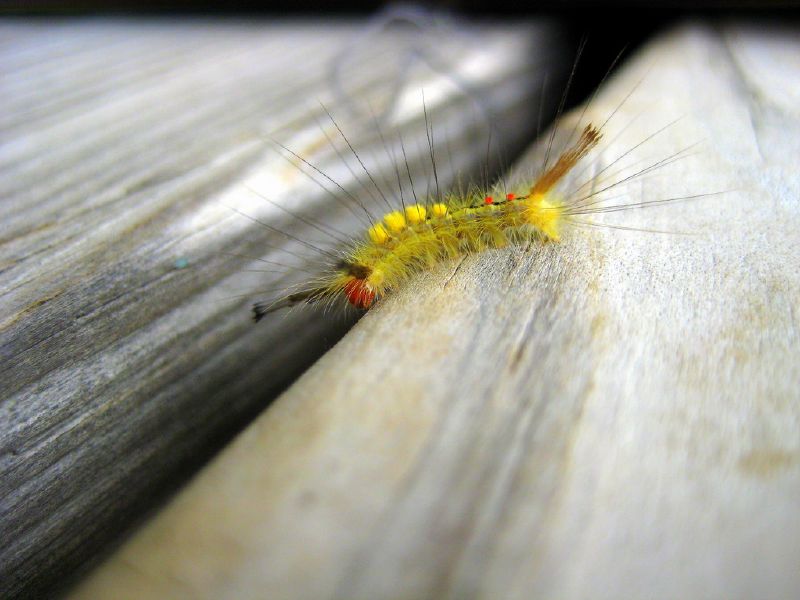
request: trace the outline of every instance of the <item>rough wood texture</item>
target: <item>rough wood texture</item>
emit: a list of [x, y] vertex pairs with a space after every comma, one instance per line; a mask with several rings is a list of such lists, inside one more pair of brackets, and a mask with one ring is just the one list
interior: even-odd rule
[[650, 210], [607, 215], [606, 223], [697, 233], [684, 235], [602, 229], [579, 230], [561, 245], [488, 253], [433, 273], [376, 307], [123, 548], [76, 590], [72, 598], [339, 598], [343, 599], [450, 598], [796, 598], [800, 587], [800, 338], [797, 319], [800, 294], [800, 179], [796, 165], [800, 135], [800, 35], [786, 29], [684, 27], [658, 40], [611, 80], [586, 115], [602, 122], [632, 89], [633, 93], [612, 119], [597, 170], [676, 117], [683, 118], [622, 160], [640, 168], [700, 141], [691, 155], [617, 190], [625, 202], [729, 190], [724, 194]]
[[[33, 595], [60, 581], [131, 522], [213, 451], [344, 331], [348, 320], [299, 313], [253, 327], [249, 307], [262, 289], [290, 284], [290, 278], [258, 272], [249, 280], [239, 271], [265, 266], [235, 255], [267, 256], [287, 262], [287, 239], [238, 214], [231, 207], [310, 240], [318, 234], [248, 191], [253, 187], [301, 214], [313, 214], [342, 229], [354, 218], [264, 142], [266, 133], [315, 160], [349, 189], [361, 189], [325, 139], [338, 136], [317, 101], [325, 102], [368, 159], [384, 151], [370, 116], [348, 117], [354, 98], [369, 99], [382, 122], [404, 130], [413, 170], [418, 159], [428, 160], [419, 92], [425, 86], [429, 112], [459, 149], [452, 164], [475, 172], [486, 159], [485, 134], [475, 135], [484, 125], [460, 84], [467, 84], [491, 116], [513, 126], [516, 143], [528, 139], [534, 126], [536, 100], [549, 27], [461, 28], [442, 22], [436, 47], [418, 30], [385, 31], [359, 44], [366, 24], [153, 22], [85, 20], [56, 23], [19, 21], [0, 24], [2, 85], [0, 165], [0, 290], [0, 381], [0, 498], [0, 596]], [[426, 51], [451, 70], [445, 77], [420, 60], [407, 62], [411, 50]], [[385, 161], [370, 168], [379, 182], [396, 177]], [[339, 65], [342, 93], [335, 95], [330, 73]], [[383, 115], [387, 97], [402, 100], [397, 111]], [[440, 177], [450, 177], [448, 164], [440, 164]]]

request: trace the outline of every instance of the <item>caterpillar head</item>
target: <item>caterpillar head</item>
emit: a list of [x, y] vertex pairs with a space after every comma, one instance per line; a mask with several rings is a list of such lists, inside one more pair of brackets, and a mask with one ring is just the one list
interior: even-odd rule
[[357, 308], [364, 310], [368, 309], [374, 302], [376, 294], [371, 288], [365, 279], [352, 279], [344, 286], [343, 290], [348, 301]]
[[376, 297], [376, 293], [373, 280], [375, 276], [374, 270], [367, 266], [355, 263], [342, 262], [339, 268], [345, 273], [348, 278], [342, 289], [348, 301], [357, 308], [364, 310], [368, 309], [373, 303]]

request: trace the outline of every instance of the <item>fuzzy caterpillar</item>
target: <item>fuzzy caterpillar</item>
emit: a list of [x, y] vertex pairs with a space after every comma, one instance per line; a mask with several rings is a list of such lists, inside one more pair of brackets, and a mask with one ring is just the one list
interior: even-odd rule
[[503, 199], [496, 200], [491, 196], [475, 192], [465, 195], [451, 195], [413, 204], [385, 214], [380, 221], [369, 227], [363, 239], [344, 251], [341, 261], [303, 289], [272, 303], [256, 303], [253, 307], [254, 319], [258, 321], [270, 312], [301, 303], [330, 303], [342, 296], [352, 305], [361, 310], [368, 310], [377, 299], [402, 285], [416, 272], [460, 255], [532, 242], [559, 242], [563, 227], [582, 206], [580, 201], [568, 203], [554, 191], [555, 184], [597, 145], [602, 136], [599, 129], [589, 123], [583, 130], [578, 140], [561, 154], [554, 164], [542, 173], [528, 189], [507, 193]]
[[[293, 236], [286, 236], [333, 259], [317, 276], [283, 291], [279, 298], [255, 303], [252, 308], [255, 322], [277, 310], [302, 304], [331, 306], [342, 300], [360, 310], [368, 310], [380, 298], [400, 288], [416, 275], [440, 263], [470, 254], [511, 246], [558, 243], [566, 229], [577, 227], [600, 227], [661, 233], [677, 233], [585, 221], [580, 217], [706, 197], [714, 194], [700, 194], [651, 200], [607, 202], [599, 199], [600, 194], [626, 182], [642, 178], [660, 168], [685, 157], [692, 144], [670, 155], [660, 157], [630, 173], [621, 160], [674, 124], [677, 120], [646, 136], [623, 152], [596, 175], [606, 173], [602, 182], [593, 177], [571, 192], [558, 189], [583, 162], [604, 137], [606, 125], [633, 93], [638, 84], [601, 121], [602, 125], [575, 126], [554, 161], [549, 161], [560, 119], [553, 125], [541, 174], [517, 185], [499, 188], [475, 187], [464, 193], [440, 193], [437, 178], [435, 194], [428, 194], [407, 204], [400, 186], [399, 206], [392, 206], [331, 114], [325, 111], [369, 181], [386, 203], [388, 211], [377, 219], [362, 203], [335, 181], [299, 155], [277, 142], [278, 146], [335, 186], [362, 209], [370, 221], [356, 238], [345, 241], [325, 230], [325, 223], [309, 224], [338, 240], [340, 249], [331, 254]], [[422, 105], [434, 178], [436, 173], [432, 132], [423, 96]], [[583, 48], [582, 43], [558, 110], [561, 115], [572, 78]], [[581, 193], [583, 186], [598, 184], [601, 189]], [[591, 98], [576, 123], [583, 124]], [[616, 64], [620, 53], [608, 69], [604, 81]], [[612, 165], [618, 169], [615, 174], [606, 172]], [[388, 155], [389, 148], [378, 129]], [[408, 175], [413, 193], [414, 185], [409, 171]]]

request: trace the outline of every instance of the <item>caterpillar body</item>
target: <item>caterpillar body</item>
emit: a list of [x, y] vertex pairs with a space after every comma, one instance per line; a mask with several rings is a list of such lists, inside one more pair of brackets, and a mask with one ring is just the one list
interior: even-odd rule
[[343, 251], [339, 261], [302, 289], [270, 303], [256, 303], [253, 307], [254, 319], [258, 321], [270, 312], [300, 303], [330, 303], [343, 296], [355, 308], [367, 310], [381, 297], [405, 283], [414, 273], [443, 261], [468, 253], [532, 242], [556, 242], [560, 240], [562, 227], [572, 221], [574, 215], [582, 213], [586, 199], [569, 202], [555, 193], [555, 186], [600, 140], [602, 135], [599, 129], [589, 123], [583, 130], [578, 140], [570, 147], [526, 189], [506, 192], [501, 199], [475, 190], [465, 195], [450, 194], [439, 198], [435, 197], [386, 213], [380, 221], [372, 224], [362, 239]]
[[[575, 189], [565, 192], [562, 183], [571, 180], [579, 163], [583, 163], [604, 137], [606, 125], [633, 93], [632, 89], [598, 125], [582, 120], [588, 109], [587, 103], [570, 134], [561, 140], [562, 149], [551, 154], [561, 119], [552, 127], [542, 168], [538, 175], [512, 186], [473, 186], [467, 193], [439, 192], [438, 178], [434, 192], [418, 198], [415, 192], [413, 202], [406, 202], [400, 185], [400, 197], [394, 206], [389, 202], [357, 152], [329, 112], [325, 111], [375, 190], [384, 198], [388, 209], [378, 218], [351, 194], [324, 172], [279, 142], [281, 148], [304, 165], [294, 164], [298, 169], [314, 171], [360, 206], [367, 218], [361, 234], [347, 242], [338, 235], [331, 235], [342, 243], [336, 252], [323, 251], [292, 235], [286, 236], [332, 259], [327, 266], [315, 271], [316, 276], [282, 292], [281, 296], [251, 305], [255, 322], [277, 310], [302, 304], [330, 307], [339, 302], [347, 303], [359, 310], [368, 310], [381, 298], [400, 288], [416, 275], [446, 261], [487, 250], [515, 246], [558, 243], [566, 229], [574, 227], [600, 227], [661, 233], [679, 233], [586, 221], [587, 216], [627, 210], [707, 197], [716, 193], [705, 193], [648, 200], [609, 201], [602, 193], [640, 178], [684, 157], [697, 144], [691, 144], [667, 156], [661, 155], [643, 166], [634, 151], [676, 123], [669, 123], [635, 143]], [[433, 137], [423, 96], [423, 110], [433, 175], [436, 180]], [[405, 166], [412, 192], [414, 185], [406, 158]], [[566, 91], [557, 110], [560, 116], [566, 99]], [[378, 131], [388, 155], [393, 158], [382, 134]], [[310, 224], [320, 231], [327, 228], [320, 222]], [[627, 155], [633, 159], [632, 164], [621, 165]], [[599, 184], [599, 189], [585, 190], [586, 186]], [[618, 167], [616, 174], [607, 172], [612, 165]], [[404, 157], [403, 137], [398, 136]]]

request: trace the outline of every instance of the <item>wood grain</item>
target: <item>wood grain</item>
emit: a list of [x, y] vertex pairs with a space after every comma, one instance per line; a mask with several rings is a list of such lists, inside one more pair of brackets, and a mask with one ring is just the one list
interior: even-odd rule
[[[725, 192], [658, 208], [605, 215], [604, 223], [672, 231], [668, 234], [600, 228], [576, 230], [563, 244], [486, 253], [429, 274], [377, 306], [164, 509], [73, 593], [72, 598], [543, 598], [795, 598], [800, 587], [800, 339], [797, 322], [800, 293], [800, 179], [796, 167], [800, 122], [800, 46], [796, 30], [729, 25], [722, 27], [684, 26], [656, 40], [605, 87], [582, 118], [602, 122], [616, 110], [591, 173], [616, 180], [688, 147], [690, 154], [608, 193], [626, 202]], [[542, 144], [518, 165], [524, 173], [540, 162]], [[680, 118], [640, 147], [637, 142]]]
[[[446, 138], [459, 148], [451, 163], [438, 165], [443, 184], [457, 169], [480, 170], [486, 155], [486, 117], [500, 118], [508, 146], [527, 142], [535, 125], [538, 81], [548, 63], [558, 74], [559, 55], [546, 56], [535, 48], [554, 48], [551, 26], [486, 27], [437, 22], [435, 31], [379, 29], [379, 38], [363, 38], [367, 23], [112, 21], [91, 19], [61, 22], [19, 21], [0, 23], [3, 112], [0, 116], [0, 224], [0, 381], [0, 488], [1, 506], [0, 596], [42, 595], [86, 562], [188, 475], [343, 333], [354, 318], [330, 319], [320, 314], [298, 313], [253, 327], [248, 306], [268, 289], [286, 288], [302, 272], [246, 274], [245, 270], [266, 269], [263, 258], [303, 265], [287, 252], [310, 253], [287, 236], [261, 226], [263, 222], [309, 241], [321, 237], [307, 222], [293, 220], [250, 190], [266, 194], [299, 215], [311, 215], [343, 230], [357, 222], [353, 214], [307, 178], [268, 141], [273, 138], [310, 158], [351, 193], [362, 193], [356, 163], [322, 109], [331, 110], [387, 191], [396, 173], [386, 160], [376, 121], [388, 133], [403, 130], [413, 173], [430, 172], [419, 89], [427, 89], [427, 106], [442, 143]], [[331, 137], [354, 168], [349, 173], [325, 136]], [[472, 37], [483, 40], [479, 46], [463, 43]], [[430, 35], [444, 37], [432, 48]]]

